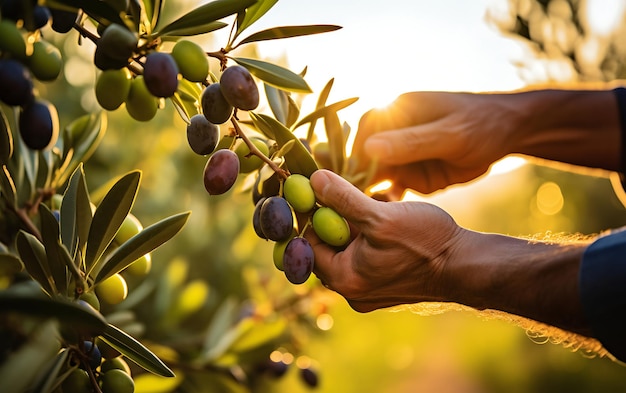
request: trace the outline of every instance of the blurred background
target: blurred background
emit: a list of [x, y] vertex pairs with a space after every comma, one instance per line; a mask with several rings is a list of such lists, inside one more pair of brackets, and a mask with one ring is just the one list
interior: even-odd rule
[[[134, 333], [147, 342], [192, 347], [185, 339], [207, 329], [225, 304], [236, 304], [238, 312], [306, 315], [307, 330], [290, 324], [291, 346], [280, 351], [298, 354], [300, 362], [310, 362], [319, 376], [319, 392], [439, 392], [471, 393], [522, 392], [626, 392], [626, 368], [607, 359], [590, 356], [541, 339], [531, 339], [522, 328], [504, 321], [484, 318], [472, 312], [456, 311], [425, 317], [407, 309], [359, 314], [351, 310], [341, 298], [310, 283], [294, 288], [272, 264], [271, 246], [255, 237], [251, 223], [253, 206], [249, 194], [235, 191], [221, 197], [208, 197], [201, 179], [205, 158], [194, 155], [186, 144], [185, 125], [168, 103], [153, 121], [145, 124], [131, 120], [123, 109], [110, 114], [106, 139], [85, 167], [90, 190], [96, 190], [108, 179], [134, 168], [143, 170], [142, 188], [133, 212], [146, 226], [167, 215], [190, 209], [193, 215], [182, 233], [153, 254], [153, 270], [143, 282], [129, 282], [131, 296], [111, 313], [133, 312], [139, 322]], [[360, 96], [359, 101], [339, 114], [355, 131], [360, 115], [371, 107], [384, 105], [403, 92], [419, 90], [505, 91], [547, 84], [561, 85], [615, 81], [625, 76], [624, 12], [626, 0], [506, 0], [490, 1], [362, 0], [357, 2], [282, 0], [256, 26], [257, 31], [272, 26], [307, 24], [338, 24], [344, 29], [328, 34], [262, 43], [255, 49], [260, 57], [280, 62], [297, 73], [307, 66], [307, 82], [317, 94], [331, 77], [336, 79], [329, 102]], [[626, 223], [626, 213], [606, 174], [570, 172], [512, 157], [494, 166], [490, 175], [469, 185], [456, 186], [435, 195], [407, 195], [435, 203], [448, 210], [461, 225], [475, 230], [525, 236], [545, 233], [590, 235]], [[63, 46], [66, 56], [65, 79], [41, 87], [67, 119], [98, 108], [93, 93], [94, 76], [89, 43], [78, 48], [70, 38]], [[281, 378], [257, 383], [252, 392], [309, 392], [294, 366]], [[170, 0], [166, 8], [173, 18], [199, 3], [190, 1]], [[220, 49], [227, 31], [199, 38], [208, 51]], [[218, 387], [208, 384], [196, 391], [248, 391], [236, 386]], [[316, 94], [302, 98], [303, 114], [315, 104]]]

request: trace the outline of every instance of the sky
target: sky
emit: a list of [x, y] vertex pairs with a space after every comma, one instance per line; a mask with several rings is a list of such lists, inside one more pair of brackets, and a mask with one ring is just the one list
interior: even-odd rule
[[[341, 112], [340, 117], [355, 128], [361, 114], [372, 107], [384, 105], [403, 92], [423, 90], [472, 91], [502, 91], [520, 88], [524, 85], [511, 62], [512, 57], [519, 55], [519, 46], [504, 38], [484, 21], [486, 9], [495, 0], [474, 0], [470, 1], [450, 0], [361, 0], [357, 2], [330, 0], [280, 0], [250, 32], [276, 26], [310, 24], [333, 24], [342, 26], [341, 30], [314, 36], [300, 37], [261, 43], [259, 49], [262, 56], [286, 56], [290, 67], [295, 73], [308, 66], [306, 79], [314, 92], [319, 92], [330, 78], [335, 78], [331, 102], [351, 97], [360, 97], [356, 104]], [[311, 98], [312, 103], [316, 99], [315, 94]], [[494, 2], [502, 5], [504, 0]]]

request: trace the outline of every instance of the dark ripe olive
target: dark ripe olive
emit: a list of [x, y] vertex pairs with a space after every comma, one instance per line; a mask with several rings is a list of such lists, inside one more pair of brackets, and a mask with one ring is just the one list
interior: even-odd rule
[[263, 233], [269, 240], [278, 241], [285, 239], [290, 236], [293, 230], [293, 214], [291, 208], [288, 203], [283, 197], [274, 196], [266, 199], [261, 206], [260, 215], [260, 225]]
[[45, 6], [36, 5], [33, 9], [33, 25], [34, 31], [42, 28], [46, 26], [50, 22], [51, 18], [51, 13], [49, 8]]
[[222, 74], [220, 78], [220, 83], [222, 92], [227, 101], [236, 108], [247, 111], [255, 109], [259, 103], [259, 93], [258, 88], [250, 72], [246, 68], [236, 65], [227, 68]]
[[204, 115], [200, 114], [196, 114], [190, 119], [190, 123], [187, 127], [187, 139], [190, 147], [196, 154], [205, 155], [212, 153], [215, 149], [218, 143], [220, 135], [219, 127], [216, 125], [208, 121]]
[[94, 55], [94, 65], [99, 69], [104, 71], [109, 70], [115, 70], [120, 69], [128, 65], [128, 58], [122, 59], [112, 57], [107, 54], [103, 51], [101, 46], [97, 46], [95, 50]]
[[234, 184], [236, 182], [239, 171], [239, 160], [237, 156], [233, 151], [226, 149], [221, 149], [214, 153], [208, 160], [204, 170], [204, 184], [207, 191], [210, 195], [218, 195], [227, 192]]
[[267, 239], [267, 237], [263, 232], [261, 227], [260, 218], [260, 214], [262, 205], [266, 198], [262, 197], [257, 201], [253, 214], [253, 226], [254, 230], [258, 237], [262, 239]]
[[227, 102], [222, 93], [219, 83], [214, 83], [206, 87], [201, 96], [201, 105], [204, 116], [206, 117], [208, 121], [214, 124], [222, 124], [229, 120], [233, 112], [233, 106]]
[[30, 149], [37, 150], [42, 150], [52, 146], [57, 142], [59, 131], [59, 123], [58, 114], [55, 107], [51, 103], [41, 100], [37, 100], [22, 109], [19, 116], [19, 129], [22, 140]]
[[310, 387], [317, 387], [319, 383], [319, 377], [316, 371], [309, 367], [305, 367], [300, 369], [300, 375], [304, 383]]
[[102, 356], [100, 351], [97, 345], [90, 341], [84, 341], [84, 351], [88, 358], [88, 363], [89, 367], [93, 370], [100, 366], [102, 360]]
[[29, 70], [23, 64], [16, 60], [11, 59], [0, 60], [0, 100], [6, 104], [12, 106], [25, 106], [34, 101], [33, 85], [32, 76]]
[[52, 18], [52, 22], [51, 27], [55, 32], [62, 33], [66, 33], [70, 31], [73, 27], [76, 20], [78, 16], [78, 12], [72, 11], [62, 10], [53, 8], [50, 10]]
[[147, 55], [144, 67], [144, 81], [149, 91], [156, 97], [171, 97], [176, 91], [178, 87], [178, 67], [173, 57], [169, 53], [154, 52]]
[[314, 253], [311, 245], [305, 238], [299, 237], [294, 237], [286, 246], [283, 257], [283, 268], [285, 275], [290, 282], [294, 284], [302, 284], [308, 279], [313, 269], [314, 261]]

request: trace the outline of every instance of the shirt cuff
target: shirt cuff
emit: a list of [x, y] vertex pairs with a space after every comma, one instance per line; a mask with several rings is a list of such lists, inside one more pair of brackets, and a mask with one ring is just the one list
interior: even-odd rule
[[626, 231], [621, 231], [600, 238], [594, 242], [586, 249], [581, 263], [579, 280], [581, 300], [584, 314], [591, 328], [593, 334], [611, 354], [621, 361], [626, 361]]

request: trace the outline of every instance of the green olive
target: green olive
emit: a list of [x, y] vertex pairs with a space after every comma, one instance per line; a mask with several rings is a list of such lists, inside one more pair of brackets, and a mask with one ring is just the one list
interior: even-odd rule
[[130, 212], [125, 218], [122, 223], [118, 231], [115, 236], [115, 241], [120, 244], [124, 243], [144, 229], [140, 221]]
[[192, 82], [202, 82], [206, 80], [209, 72], [209, 65], [206, 53], [199, 45], [191, 41], [185, 40], [180, 40], [174, 46], [171, 53], [179, 69], [179, 71], [184, 78]]
[[314, 231], [321, 240], [332, 246], [343, 246], [350, 240], [350, 230], [347, 222], [345, 219], [332, 209], [328, 207], [322, 207], [317, 209], [313, 215], [312, 223]]
[[91, 292], [84, 292], [84, 293], [80, 295], [79, 299], [84, 301], [86, 302], [92, 307], [96, 310], [100, 311], [100, 303], [98, 298], [95, 293]]
[[14, 57], [21, 60], [26, 60], [26, 43], [21, 31], [14, 22], [7, 20], [0, 20], [0, 37], [3, 37], [0, 41], [0, 51], [9, 53]]
[[154, 118], [158, 109], [158, 99], [151, 94], [144, 83], [143, 76], [140, 75], [135, 77], [131, 83], [131, 85], [128, 96], [126, 99], [126, 108], [129, 115], [137, 121], [148, 121]]
[[295, 211], [301, 213], [309, 212], [315, 205], [315, 195], [308, 178], [300, 174], [292, 174], [285, 180], [283, 188], [283, 196], [290, 204]]
[[86, 371], [78, 368], [72, 371], [63, 381], [61, 386], [64, 392], [77, 392], [75, 393], [91, 392], [92, 388], [90, 378]]
[[152, 266], [151, 255], [148, 253], [143, 256], [132, 263], [124, 270], [132, 275], [139, 276], [143, 276], [147, 275], [150, 271]]
[[[239, 158], [240, 164], [240, 173], [249, 173], [260, 168], [264, 162], [261, 158], [255, 155], [250, 155], [250, 150], [246, 144], [242, 142], [235, 148], [235, 152]], [[251, 138], [251, 141], [256, 148], [263, 154], [267, 157], [269, 154], [269, 149], [267, 143], [263, 140], [259, 138]]]
[[33, 51], [31, 55], [28, 59], [28, 64], [31, 71], [35, 77], [41, 81], [52, 81], [56, 80], [62, 70], [63, 62], [60, 50], [52, 44], [44, 40], [39, 40], [33, 44]]
[[127, 362], [120, 356], [104, 360], [101, 365], [101, 372], [104, 373], [114, 369], [122, 370], [129, 375], [131, 375], [131, 370]]
[[128, 287], [124, 278], [118, 273], [100, 282], [96, 287], [96, 293], [99, 299], [109, 304], [118, 304], [126, 298], [128, 293]]
[[123, 104], [127, 98], [130, 91], [132, 79], [130, 71], [126, 68], [122, 68], [120, 69], [112, 69], [101, 72], [96, 81], [95, 90], [96, 99], [102, 108], [111, 111], [115, 110]]
[[101, 377], [101, 389], [103, 393], [133, 393], [135, 389], [134, 382], [132, 378], [127, 373], [122, 370], [118, 369], [111, 369], [103, 374]]

